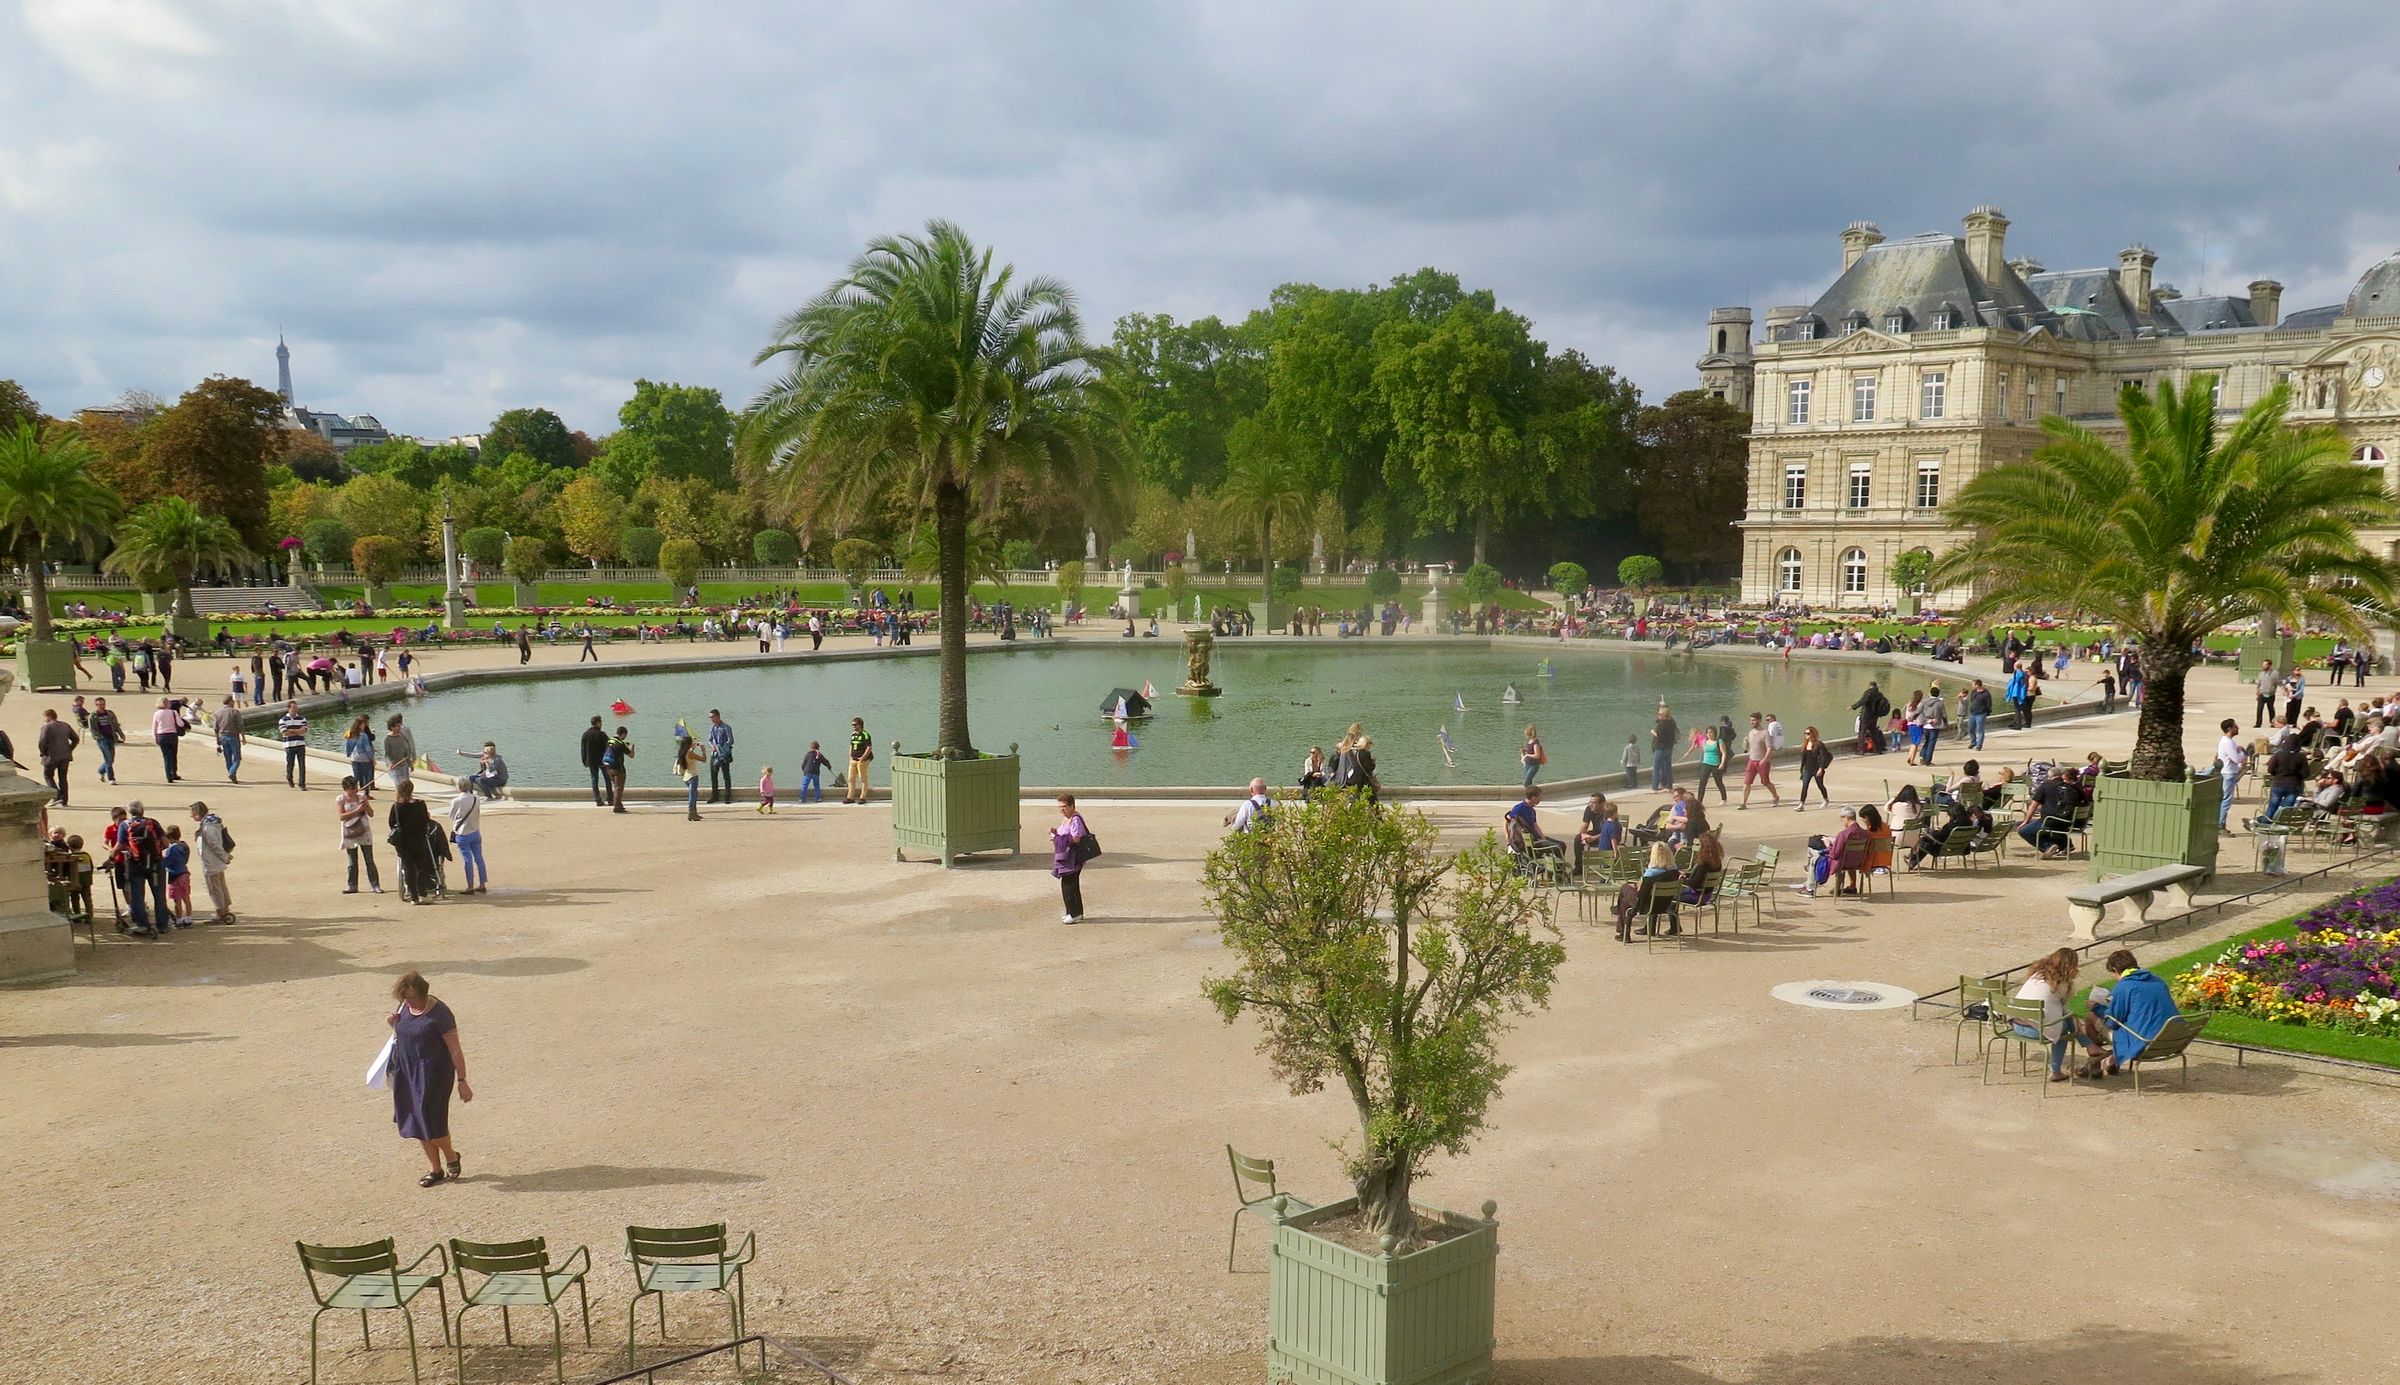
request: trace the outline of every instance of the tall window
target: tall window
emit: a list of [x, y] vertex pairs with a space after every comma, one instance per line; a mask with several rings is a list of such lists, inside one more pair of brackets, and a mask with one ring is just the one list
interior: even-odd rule
[[1809, 379], [1792, 379], [1788, 384], [1787, 423], [1791, 425], [1804, 425], [1810, 422], [1810, 399], [1812, 383]]
[[2000, 420], [2006, 421], [2009, 417], [2010, 403], [2009, 399], [2010, 373], [2004, 369], [1998, 372], [1996, 397]]
[[2062, 416], [2067, 414], [2069, 384], [2066, 376], [2062, 373], [2055, 378], [2054, 389], [2054, 412]]
[[1807, 477], [1807, 466], [1805, 462], [1786, 463], [1784, 471], [1783, 507], [1788, 510], [1799, 510], [1804, 508], [1806, 501]]
[[1853, 510], [1865, 510], [1870, 502], [1872, 464], [1871, 460], [1853, 460], [1848, 465], [1847, 507]]
[[1939, 508], [1941, 495], [1941, 462], [1939, 458], [1919, 458], [1916, 464], [1916, 480], [1914, 498], [1916, 508], [1929, 510]]
[[1798, 548], [1786, 548], [1777, 556], [1778, 590], [1787, 593], [1795, 593], [1801, 590], [1802, 578], [1802, 558]]
[[2372, 444], [2360, 445], [2354, 452], [2351, 460], [2362, 465], [2383, 465], [2387, 460], [2385, 452], [2380, 448]]
[[1946, 371], [1927, 371], [1922, 376], [1920, 417], [1927, 420], [1938, 420], [1945, 417], [1946, 384]]
[[1868, 568], [1866, 556], [1862, 549], [1852, 548], [1844, 553], [1841, 560], [1841, 574], [1842, 590], [1845, 595], [1862, 595], [1866, 592]]
[[2028, 421], [2032, 420], [2037, 416], [2039, 407], [2038, 398], [2038, 378], [2034, 371], [2028, 370], [2025, 377], [2025, 416]]
[[2222, 408], [2222, 377], [2211, 379], [2210, 390], [2211, 405], [2212, 410]]
[[1853, 378], [1852, 421], [1856, 423], [1874, 422], [1876, 415], [1877, 378], [1868, 374]]

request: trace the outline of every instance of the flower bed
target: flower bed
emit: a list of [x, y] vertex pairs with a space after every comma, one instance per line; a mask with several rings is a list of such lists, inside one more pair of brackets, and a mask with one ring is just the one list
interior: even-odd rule
[[2400, 881], [2341, 898], [2294, 918], [2294, 937], [2239, 940], [2211, 962], [2172, 979], [2171, 985], [2180, 1005], [2230, 1012], [2277, 1023], [2315, 1027], [2371, 1036], [2400, 1037]]

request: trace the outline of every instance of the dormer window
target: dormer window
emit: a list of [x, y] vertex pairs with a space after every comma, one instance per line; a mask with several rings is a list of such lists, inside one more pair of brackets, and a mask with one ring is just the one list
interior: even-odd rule
[[1956, 309], [1949, 307], [1944, 307], [1935, 314], [1933, 321], [1933, 330], [1938, 331], [1956, 330], [1959, 324], [1959, 315]]
[[1892, 335], [1906, 334], [1908, 327], [1908, 314], [1903, 310], [1894, 310], [1885, 316], [1883, 326], [1885, 333]]
[[1816, 339], [1816, 321], [1812, 318], [1805, 317], [1795, 321], [1792, 328], [1792, 339], [1802, 341]]

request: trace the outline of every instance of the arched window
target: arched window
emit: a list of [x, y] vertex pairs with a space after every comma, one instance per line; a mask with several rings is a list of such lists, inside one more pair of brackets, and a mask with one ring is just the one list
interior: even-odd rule
[[1789, 593], [1799, 593], [1802, 583], [1802, 557], [1798, 548], [1786, 548], [1777, 556], [1778, 591]]
[[2357, 463], [2368, 465], [2383, 465], [2388, 458], [2381, 448], [2371, 444], [2362, 444], [2353, 453], [2352, 460]]
[[1728, 339], [1726, 330], [1720, 329], [1716, 335], [1716, 351], [1721, 354], [1726, 351]]
[[1862, 549], [1854, 548], [1844, 552], [1841, 561], [1841, 574], [1842, 590], [1845, 595], [1863, 595], [1867, 589], [1868, 564], [1866, 556]]

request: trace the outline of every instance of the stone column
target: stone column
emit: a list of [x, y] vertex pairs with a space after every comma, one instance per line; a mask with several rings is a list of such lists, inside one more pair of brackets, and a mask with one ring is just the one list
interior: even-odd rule
[[444, 552], [445, 585], [443, 625], [448, 629], [464, 629], [468, 623], [468, 600], [462, 592], [459, 578], [460, 562], [457, 547], [455, 519], [450, 510], [448, 495], [445, 489], [442, 528]]
[[1447, 633], [1444, 628], [1447, 617], [1440, 585], [1441, 567], [1429, 564], [1426, 569], [1428, 580], [1427, 591], [1423, 601], [1421, 627], [1426, 634]]
[[[65, 917], [50, 910], [39, 819], [51, 795], [47, 787], [0, 761], [0, 984], [36, 983], [72, 977], [77, 972], [72, 931]], [[14, 685], [14, 675], [0, 669], [0, 700]]]

